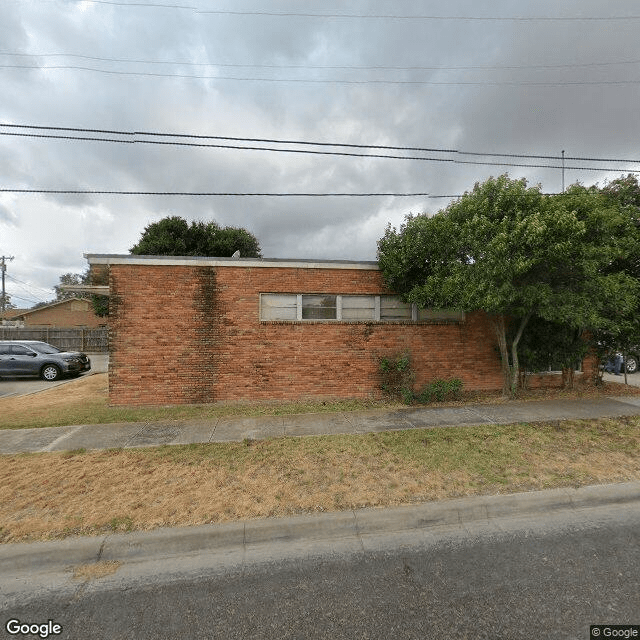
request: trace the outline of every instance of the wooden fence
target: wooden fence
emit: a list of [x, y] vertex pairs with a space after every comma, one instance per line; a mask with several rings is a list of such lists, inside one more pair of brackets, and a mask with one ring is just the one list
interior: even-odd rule
[[0, 340], [36, 340], [46, 342], [61, 349], [68, 351], [81, 351], [93, 353], [108, 353], [108, 328], [93, 329], [71, 328], [40, 328], [0, 327]]

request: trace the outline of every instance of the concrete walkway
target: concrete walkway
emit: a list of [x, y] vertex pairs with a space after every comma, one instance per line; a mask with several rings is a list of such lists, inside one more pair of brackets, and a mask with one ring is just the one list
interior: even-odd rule
[[126, 448], [199, 443], [225, 442], [288, 436], [301, 436], [361, 433], [420, 428], [447, 427], [573, 419], [582, 419], [631, 415], [640, 415], [640, 396], [617, 396], [597, 399], [530, 401], [519, 401], [500, 404], [477, 404], [451, 407], [432, 407], [276, 416], [242, 417], [139, 423], [125, 423], [70, 426], [0, 431], [0, 455], [24, 452], [46, 452], [80, 449]]

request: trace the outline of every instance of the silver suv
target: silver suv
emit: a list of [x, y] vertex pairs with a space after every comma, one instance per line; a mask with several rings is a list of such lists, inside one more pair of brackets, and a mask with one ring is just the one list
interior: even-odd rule
[[81, 352], [69, 352], [63, 351], [45, 342], [26, 340], [0, 340], [0, 376], [39, 376], [45, 380], [54, 381], [65, 375], [76, 376], [83, 372], [91, 369], [91, 364], [87, 355]]

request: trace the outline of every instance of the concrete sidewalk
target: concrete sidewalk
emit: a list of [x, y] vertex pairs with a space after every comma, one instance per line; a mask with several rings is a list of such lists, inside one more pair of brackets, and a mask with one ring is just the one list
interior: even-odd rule
[[84, 425], [0, 431], [0, 455], [24, 452], [46, 452], [80, 449], [129, 448], [198, 443], [241, 441], [245, 439], [264, 439], [273, 437], [323, 435], [376, 432], [390, 430], [514, 423], [640, 415], [640, 396], [616, 396], [597, 399], [586, 399], [508, 402], [503, 404], [476, 404], [460, 406], [410, 408], [394, 410], [382, 410], [253, 417], [228, 417], [208, 420], [200, 419], [161, 422]]

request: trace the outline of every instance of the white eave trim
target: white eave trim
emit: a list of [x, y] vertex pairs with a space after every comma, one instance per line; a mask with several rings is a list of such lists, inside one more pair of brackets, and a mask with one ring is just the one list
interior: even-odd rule
[[158, 256], [103, 254], [84, 254], [90, 265], [106, 265], [193, 266], [261, 268], [289, 268], [312, 269], [336, 269], [379, 270], [378, 262], [359, 262], [332, 260], [321, 261], [309, 260], [279, 259], [232, 258], [177, 256]]
[[108, 285], [60, 285], [59, 289], [76, 293], [88, 293], [98, 295], [109, 295], [109, 289], [110, 289]]

